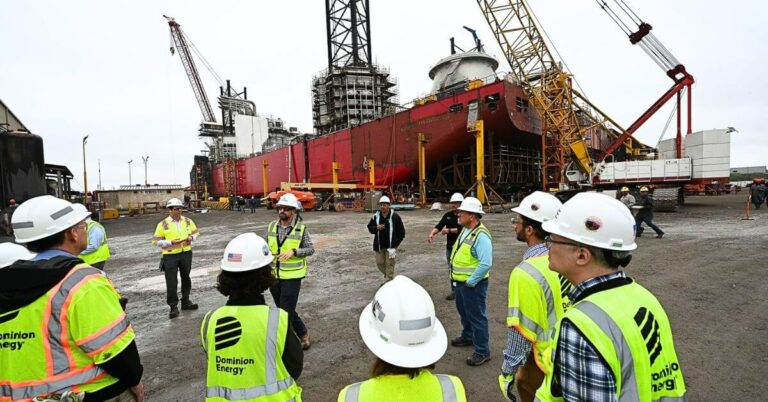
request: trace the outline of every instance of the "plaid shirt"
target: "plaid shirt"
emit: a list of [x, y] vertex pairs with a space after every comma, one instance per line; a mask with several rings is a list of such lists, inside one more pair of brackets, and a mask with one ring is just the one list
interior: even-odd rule
[[[506, 375], [516, 373], [519, 367], [525, 364], [532, 350], [532, 343], [525, 338], [514, 328], [508, 328], [508, 334], [507, 345], [503, 352], [502, 373]], [[543, 242], [529, 247], [523, 255], [523, 260], [548, 254], [547, 244]]]
[[[300, 247], [296, 249], [296, 257], [305, 257], [310, 256], [315, 253], [314, 247], [310, 237], [308, 228], [305, 227], [302, 239], [300, 245]], [[285, 227], [282, 226], [278, 220], [277, 222], [277, 227], [278, 243], [281, 243], [290, 232], [292, 231], [295, 224]], [[265, 239], [269, 236], [269, 228], [267, 228], [267, 233]]]
[[[554, 380], [559, 386], [566, 401], [593, 401], [618, 401], [614, 376], [594, 347], [583, 337], [578, 329], [568, 320], [561, 320], [560, 333], [556, 347], [554, 359]], [[614, 279], [627, 277], [623, 271], [617, 272], [590, 279], [573, 288], [569, 300], [576, 301], [585, 290]]]

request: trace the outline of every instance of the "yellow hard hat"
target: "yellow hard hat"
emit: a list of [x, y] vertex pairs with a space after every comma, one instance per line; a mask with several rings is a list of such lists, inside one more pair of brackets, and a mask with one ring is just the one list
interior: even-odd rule
[[648, 187], [644, 186], [640, 188], [640, 192], [647, 192], [649, 191]]
[[630, 191], [628, 187], [625, 186], [621, 188], [620, 191], [624, 192], [628, 192]]

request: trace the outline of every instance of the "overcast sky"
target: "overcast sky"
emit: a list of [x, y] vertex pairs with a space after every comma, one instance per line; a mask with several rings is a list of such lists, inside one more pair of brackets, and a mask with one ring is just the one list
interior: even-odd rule
[[[102, 187], [108, 188], [128, 183], [128, 160], [133, 160], [133, 183], [143, 182], [142, 156], [149, 156], [149, 183], [188, 184], [193, 155], [205, 148], [195, 135], [202, 116], [178, 56], [171, 56], [169, 28], [162, 14], [173, 16], [221, 77], [231, 79], [236, 86], [248, 86], [249, 98], [256, 102], [259, 114], [280, 117], [303, 132], [312, 132], [310, 79], [327, 65], [323, 0], [195, 1], [5, 1], [0, 6], [0, 97], [32, 132], [44, 137], [46, 162], [67, 165], [76, 177], [75, 188], [82, 189], [82, 136], [89, 134], [87, 149], [90, 189], [98, 183], [97, 162], [100, 158]], [[768, 64], [768, 25], [764, 21], [767, 6], [756, 0], [743, 0], [732, 4], [709, 0], [625, 0], [641, 18], [652, 24], [656, 35], [697, 80], [693, 90], [694, 130], [733, 126], [740, 131], [732, 136], [731, 166], [766, 165], [767, 147], [762, 119], [768, 114], [768, 84], [762, 73]], [[593, 102], [626, 127], [673, 84], [640, 48], [633, 46], [592, 0], [528, 0], [563, 59]], [[451, 35], [468, 48], [472, 41], [461, 25], [476, 28], [491, 55], [501, 54], [474, 0], [371, 0], [372, 55], [398, 79], [401, 104], [428, 92], [431, 83], [426, 73], [435, 62], [448, 54]], [[638, 138], [654, 146], [671, 111], [667, 107], [638, 132]], [[213, 103], [219, 86], [205, 68], [197, 64]], [[503, 59], [499, 70], [510, 70]], [[673, 137], [672, 126], [664, 138]]]

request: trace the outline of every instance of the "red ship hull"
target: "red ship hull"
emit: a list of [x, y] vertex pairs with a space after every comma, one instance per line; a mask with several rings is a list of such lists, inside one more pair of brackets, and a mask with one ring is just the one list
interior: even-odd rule
[[[457, 155], [468, 156], [474, 146], [474, 137], [467, 132], [468, 102], [477, 101], [480, 107], [480, 118], [484, 120], [486, 138], [492, 138], [495, 143], [539, 150], [541, 146], [540, 119], [533, 109], [528, 107], [527, 99], [521, 87], [503, 79], [476, 89], [470, 90], [331, 134], [305, 141], [257, 156], [236, 160], [235, 165], [236, 195], [263, 195], [262, 162], [268, 162], [268, 179], [267, 188], [271, 191], [280, 186], [280, 182], [321, 182], [328, 183], [332, 181], [332, 164], [335, 160], [339, 165], [338, 182], [367, 184], [368, 172], [365, 168], [365, 160], [375, 160], [376, 184], [389, 185], [418, 182], [418, 133], [424, 133], [428, 142], [426, 146], [426, 165], [428, 171], [443, 163], [449, 163]], [[212, 171], [212, 195], [227, 196], [224, 178], [224, 164], [216, 164]], [[589, 138], [592, 148], [602, 148], [611, 142], [606, 138]]]

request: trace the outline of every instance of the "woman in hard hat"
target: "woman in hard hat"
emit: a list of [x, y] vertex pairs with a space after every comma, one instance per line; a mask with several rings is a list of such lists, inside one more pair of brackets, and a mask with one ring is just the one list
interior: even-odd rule
[[433, 302], [428, 293], [419, 285], [407, 277], [399, 275], [379, 289], [372, 300], [362, 312], [359, 321], [359, 328], [363, 341], [376, 358], [373, 365], [370, 379], [347, 386], [339, 393], [338, 402], [367, 402], [380, 401], [384, 402], [413, 401], [425, 402], [442, 401], [466, 401], [465, 390], [460, 379], [451, 375], [432, 374], [435, 364], [444, 354], [447, 348], [447, 337], [443, 326], [436, 317]]
[[301, 388], [294, 382], [300, 376], [303, 366], [303, 352], [299, 341], [290, 325], [287, 312], [278, 308], [267, 306], [262, 293], [275, 283], [271, 268], [273, 257], [265, 240], [253, 233], [246, 233], [238, 236], [229, 242], [225, 249], [216, 286], [220, 293], [228, 297], [226, 305], [206, 314], [201, 329], [202, 344], [208, 358], [207, 373], [206, 401], [266, 400], [271, 401], [301, 401]]

